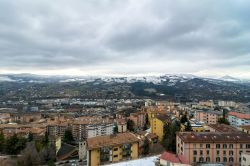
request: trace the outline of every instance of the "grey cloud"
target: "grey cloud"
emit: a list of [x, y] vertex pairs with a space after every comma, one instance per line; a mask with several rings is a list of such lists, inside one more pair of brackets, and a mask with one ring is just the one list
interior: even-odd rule
[[[250, 22], [248, 17], [250, 13], [250, 2], [241, 0], [237, 1], [214, 1], [182, 1], [161, 0], [157, 1], [149, 0], [136, 1], [108, 0], [101, 1], [95, 0], [88, 0], [84, 1], [78, 0], [73, 1], [59, 0], [54, 1], [44, 0], [33, 1], [29, 0], [21, 0], [17, 3], [5, 0], [0, 2], [0, 69], [24, 69], [45, 70], [50, 69], [57, 70], [75, 68], [82, 70], [95, 68], [105, 71], [124, 73], [136, 73], [159, 72], [165, 73], [177, 71], [182, 72], [197, 72], [218, 67], [223, 68], [246, 66], [250, 58], [250, 49], [249, 45], [250, 37]], [[235, 57], [239, 58], [236, 63]]]

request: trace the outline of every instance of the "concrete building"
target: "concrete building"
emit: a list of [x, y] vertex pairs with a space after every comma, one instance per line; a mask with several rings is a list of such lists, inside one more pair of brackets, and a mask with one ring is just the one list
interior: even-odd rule
[[127, 130], [127, 123], [125, 119], [118, 119], [117, 122], [118, 132], [121, 133], [128, 131]]
[[87, 165], [90, 166], [98, 166], [102, 164], [114, 163], [119, 161], [137, 159], [138, 157], [138, 153], [139, 139], [132, 133], [126, 132], [128, 133], [119, 133], [115, 135], [107, 136], [101, 136], [87, 139]]
[[250, 150], [250, 136], [242, 132], [231, 132], [226, 133], [212, 132], [204, 132], [200, 133], [194, 132], [178, 132], [176, 138], [176, 143], [177, 155], [184, 155], [187, 159], [190, 164], [205, 163], [221, 163], [226, 165], [235, 166], [240, 166], [241, 162], [241, 153], [245, 153]]
[[241, 166], [249, 166], [250, 164], [250, 150], [249, 152], [243, 153], [241, 155]]
[[72, 132], [74, 139], [78, 141], [81, 140], [98, 136], [112, 135], [114, 132], [114, 120], [104, 119], [100, 117], [83, 117], [81, 118], [76, 118], [72, 124]]
[[250, 125], [250, 114], [248, 114], [237, 112], [229, 112], [228, 115], [228, 120], [230, 124], [231, 125], [237, 128], [240, 128], [240, 126], [249, 125]]
[[59, 137], [63, 138], [66, 130], [69, 129], [69, 126], [67, 122], [56, 121], [52, 123], [49, 123], [46, 128], [46, 130], [49, 136], [61, 136]]
[[205, 110], [197, 110], [199, 111], [195, 111], [195, 119], [196, 119], [203, 122], [207, 124], [216, 124], [219, 118], [221, 118], [223, 115], [223, 113], [219, 111]]
[[241, 125], [240, 130], [250, 135], [250, 125], [244, 125], [246, 126], [242, 126]]
[[146, 122], [146, 113], [144, 112], [140, 112], [136, 113], [131, 113], [128, 119], [132, 120], [134, 122], [135, 126], [136, 129], [140, 129], [143, 128]]
[[218, 106], [223, 107], [236, 107], [237, 105], [237, 103], [233, 101], [218, 101]]

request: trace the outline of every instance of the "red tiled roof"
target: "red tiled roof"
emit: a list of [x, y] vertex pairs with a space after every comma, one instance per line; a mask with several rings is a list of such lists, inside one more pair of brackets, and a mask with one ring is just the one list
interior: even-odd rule
[[183, 156], [179, 156], [175, 154], [168, 152], [163, 152], [165, 153], [161, 154], [160, 159], [168, 161], [172, 163], [176, 163], [189, 164], [189, 163], [185, 157]]
[[242, 119], [246, 119], [250, 120], [250, 114], [246, 114], [237, 112], [229, 112], [228, 115], [236, 116], [237, 118]]

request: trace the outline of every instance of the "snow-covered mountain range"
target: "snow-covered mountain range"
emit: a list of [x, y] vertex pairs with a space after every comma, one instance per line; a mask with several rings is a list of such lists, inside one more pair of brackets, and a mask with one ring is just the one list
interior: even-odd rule
[[25, 74], [3, 74], [1, 75], [0, 76], [0, 82], [10, 82], [31, 83], [39, 83], [60, 82], [80, 82], [84, 83], [91, 82], [108, 82], [127, 83], [144, 82], [148, 83], [159, 84], [166, 83], [171, 86], [171, 85], [175, 85], [178, 82], [185, 82], [190, 80], [196, 78], [202, 79], [211, 82], [222, 82], [220, 81], [239, 83], [249, 83], [249, 81], [245, 80], [238, 79], [230, 76], [226, 76], [219, 78], [215, 79], [209, 78], [204, 78], [189, 74], [167, 74], [159, 76], [132, 76], [124, 77], [102, 76], [45, 76], [41, 75]]

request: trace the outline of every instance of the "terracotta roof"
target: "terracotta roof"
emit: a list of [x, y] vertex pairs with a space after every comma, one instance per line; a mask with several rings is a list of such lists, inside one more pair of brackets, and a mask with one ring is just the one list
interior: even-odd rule
[[165, 114], [157, 114], [156, 117], [158, 119], [165, 123], [168, 123], [170, 120], [170, 116]]
[[214, 129], [215, 129], [216, 132], [240, 132], [240, 131], [233, 127], [225, 124], [209, 124], [208, 126]]
[[138, 142], [140, 140], [132, 133], [129, 132], [125, 133], [119, 133], [115, 135], [104, 136], [100, 136], [92, 138], [88, 138], [87, 141], [88, 148], [89, 150], [98, 148], [112, 146], [119, 145], [123, 144], [130, 143]]
[[240, 119], [245, 119], [250, 120], [250, 114], [246, 114], [237, 112], [229, 112], [228, 115], [235, 116]]
[[200, 143], [204, 142], [205, 143], [212, 143], [216, 142], [227, 143], [233, 143], [237, 142], [244, 143], [249, 143], [250, 141], [250, 136], [243, 132], [227, 132], [223, 133], [213, 132], [178, 132], [177, 135], [183, 142], [187, 143], [191, 143], [195, 142]]
[[163, 152], [165, 153], [161, 154], [160, 159], [168, 161], [172, 163], [178, 163], [185, 164], [189, 164], [189, 163], [185, 157], [183, 156], [179, 156], [173, 153], [167, 152]]

